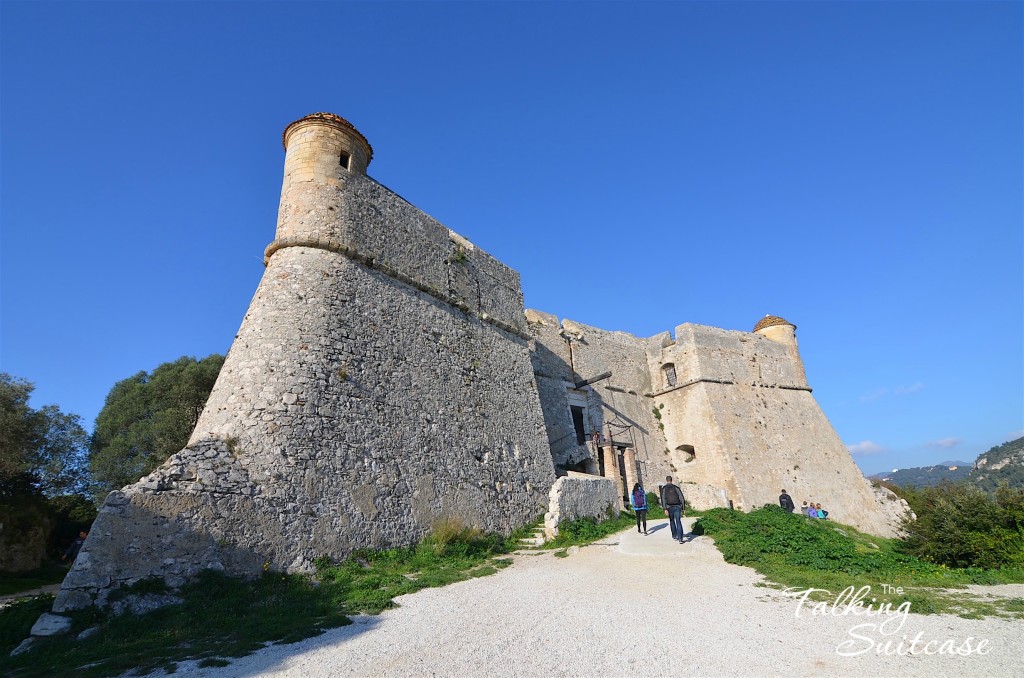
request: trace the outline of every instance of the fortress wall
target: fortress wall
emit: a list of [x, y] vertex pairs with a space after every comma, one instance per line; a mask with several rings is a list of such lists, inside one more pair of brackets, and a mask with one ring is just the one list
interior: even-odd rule
[[346, 172], [343, 177], [327, 182], [286, 182], [281, 203], [278, 239], [268, 247], [268, 254], [285, 244], [307, 244], [334, 249], [468, 311], [521, 334], [525, 332], [522, 295], [518, 273], [506, 266], [371, 178], [364, 175]]
[[[679, 378], [679, 388], [662, 390], [655, 399], [666, 404], [666, 433], [683, 481], [724, 487], [737, 508], [752, 509], [767, 503], [776, 504], [781, 488], [787, 489], [798, 505], [805, 499], [822, 503], [835, 519], [879, 535], [892, 535], [892, 528], [878, 506], [868, 484], [806, 386], [802, 366], [789, 347], [757, 335], [686, 324], [677, 328], [677, 343], [663, 349], [661, 360], [687, 366]], [[678, 444], [693, 444], [697, 457], [687, 464], [675, 450]]]
[[[665, 430], [666, 443], [675, 478], [682, 483], [693, 483], [725, 489], [727, 498], [736, 501], [740, 494], [740, 487], [736, 484], [730, 456], [717, 429], [719, 425], [705, 390], [698, 384], [673, 390], [654, 398], [654, 404], [661, 409]], [[682, 446], [692, 446], [695, 455], [692, 459], [681, 451]], [[710, 506], [694, 504], [697, 509], [712, 508], [718, 504]], [[693, 497], [687, 495], [687, 501], [696, 501]]]
[[715, 430], [731, 459], [735, 482], [739, 490], [737, 506], [749, 510], [767, 503], [777, 504], [780, 489], [786, 488], [798, 507], [805, 499], [821, 503], [830, 513], [831, 518], [876, 535], [895, 536], [894, 530], [880, 508], [867, 481], [809, 392], [738, 385], [734, 386], [703, 383], [697, 387], [705, 390], [715, 422]]
[[[596, 465], [596, 458], [590, 445], [578, 445], [575, 429], [567, 397], [568, 389], [578, 378], [571, 369], [568, 343], [559, 335], [560, 323], [556, 316], [528, 309], [525, 314], [528, 331], [531, 337], [531, 360], [544, 419], [547, 438], [553, 463], [557, 467], [562, 469], [584, 463], [591, 458]], [[601, 424], [599, 403], [589, 388], [575, 392], [587, 403], [588, 420], [584, 423], [586, 431], [598, 430]]]
[[342, 558], [356, 548], [411, 545], [427, 534], [437, 517], [453, 515], [476, 527], [506, 533], [545, 512], [554, 475], [526, 341], [337, 252], [290, 246], [274, 253], [187, 449], [172, 458], [150, 476], [107, 499], [99, 527], [89, 539], [92, 556], [75, 565], [58, 605], [81, 606], [126, 582], [154, 574], [179, 583], [207, 566], [237, 574], [256, 574], [265, 563], [274, 570], [305, 570], [320, 555]]
[[807, 387], [802, 366], [788, 347], [758, 334], [723, 329], [688, 323], [677, 326], [675, 343], [662, 349], [660, 359], [662, 363], [675, 362], [678, 384], [701, 379], [742, 383], [753, 383], [769, 386]]
[[[643, 397], [651, 387], [645, 340], [623, 332], [612, 332], [566, 320], [559, 322], [556, 316], [529, 310], [527, 314], [528, 326], [534, 341], [534, 366], [556, 465], [565, 465], [567, 460], [593, 454], [592, 446], [581, 446], [577, 452], [567, 393], [574, 392], [586, 396], [588, 413], [587, 432], [599, 430], [607, 437], [607, 421], [632, 423], [645, 486], [651, 488], [672, 472], [665, 450], [664, 436], [653, 413], [651, 399]], [[611, 377], [573, 391], [565, 385], [594, 377], [610, 370]], [[630, 443], [629, 434], [623, 430], [616, 439]], [[558, 331], [569, 337], [569, 343]]]

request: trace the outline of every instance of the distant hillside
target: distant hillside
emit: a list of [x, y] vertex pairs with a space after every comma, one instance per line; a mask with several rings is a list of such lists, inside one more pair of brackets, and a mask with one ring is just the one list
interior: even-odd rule
[[1000, 483], [1005, 482], [1012, 487], [1024, 488], [1024, 437], [994, 447], [979, 456], [968, 478], [970, 482], [986, 490], [990, 491], [996, 488]]
[[973, 464], [966, 462], [953, 462], [934, 466], [900, 469], [894, 472], [876, 474], [871, 476], [872, 479], [883, 480], [904, 487], [923, 487], [936, 485], [943, 481], [958, 482], [968, 479]]

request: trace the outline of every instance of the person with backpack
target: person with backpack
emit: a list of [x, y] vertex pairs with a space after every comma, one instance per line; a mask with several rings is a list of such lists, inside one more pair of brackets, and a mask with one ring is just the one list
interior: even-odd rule
[[787, 512], [791, 513], [795, 510], [795, 505], [791, 497], [783, 487], [781, 494], [779, 498], [779, 503], [783, 510]]
[[679, 487], [672, 483], [672, 476], [666, 476], [666, 484], [661, 487], [661, 504], [668, 514], [672, 538], [677, 541], [683, 543], [685, 533], [681, 521], [681, 516], [685, 502], [683, 495]]
[[[647, 526], [646, 519], [648, 508], [646, 494], [639, 483], [635, 483], [634, 487], [630, 496], [630, 500], [631, 506], [635, 514], [637, 523], [637, 530], [645, 535], [647, 534]], [[643, 528], [641, 531], [641, 523]]]

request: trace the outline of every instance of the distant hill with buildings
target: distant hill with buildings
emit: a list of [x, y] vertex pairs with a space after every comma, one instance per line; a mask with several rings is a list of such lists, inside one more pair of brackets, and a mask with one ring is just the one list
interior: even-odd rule
[[968, 478], [970, 482], [982, 488], [990, 491], [994, 489], [1001, 483], [1006, 482], [1010, 487], [1024, 488], [1024, 436], [1017, 439], [992, 448], [978, 457]]
[[926, 487], [936, 485], [944, 481], [957, 482], [967, 481], [990, 492], [1004, 482], [1013, 487], [1024, 488], [1024, 436], [990, 449], [980, 455], [975, 462], [947, 461], [936, 465], [895, 470], [871, 475], [870, 479], [883, 481], [905, 487]]
[[967, 480], [974, 464], [970, 462], [959, 462], [953, 461], [931, 466], [902, 469], [871, 475], [871, 479], [880, 480], [904, 487], [924, 487], [937, 485], [943, 481], [958, 482]]

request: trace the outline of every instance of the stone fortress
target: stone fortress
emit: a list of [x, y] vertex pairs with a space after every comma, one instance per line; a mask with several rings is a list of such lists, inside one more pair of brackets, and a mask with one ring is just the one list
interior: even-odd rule
[[354, 550], [415, 544], [440, 516], [457, 516], [471, 526], [506, 533], [548, 511], [549, 529], [600, 495], [599, 505], [614, 507], [637, 481], [653, 492], [667, 474], [678, 480], [692, 506], [749, 509], [777, 501], [782, 486], [795, 498], [823, 501], [836, 519], [871, 533], [892, 536], [895, 525], [811, 395], [797, 346], [794, 324], [768, 315], [749, 333], [688, 324], [647, 339], [590, 327], [524, 308], [518, 274], [365, 174], [374, 150], [351, 123], [333, 114], [315, 112], [287, 126], [284, 132], [285, 170], [275, 239], [265, 248], [265, 272], [188, 446], [147, 477], [108, 497], [53, 606], [56, 612], [102, 603], [119, 587], [155, 575], [175, 587], [206, 568], [249, 576], [265, 569], [308, 572], [317, 557], [342, 558]]

